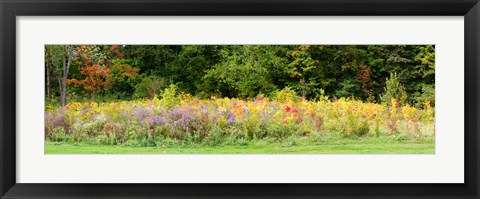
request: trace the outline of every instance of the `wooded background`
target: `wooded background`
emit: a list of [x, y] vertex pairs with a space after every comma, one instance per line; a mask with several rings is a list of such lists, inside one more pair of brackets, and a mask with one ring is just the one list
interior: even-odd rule
[[392, 98], [398, 99], [401, 103], [418, 105], [428, 100], [433, 106], [435, 102], [435, 45], [430, 45], [45, 45], [45, 96], [47, 101], [65, 104], [67, 100], [76, 101], [99, 101], [126, 100], [138, 98], [152, 98], [160, 93], [171, 84], [175, 85], [180, 92], [191, 94], [199, 98], [222, 97], [249, 99], [259, 95], [269, 96], [281, 89], [294, 90], [298, 96], [311, 100], [323, 98], [335, 99], [340, 98], [353, 98], [376, 103], [387, 102]]

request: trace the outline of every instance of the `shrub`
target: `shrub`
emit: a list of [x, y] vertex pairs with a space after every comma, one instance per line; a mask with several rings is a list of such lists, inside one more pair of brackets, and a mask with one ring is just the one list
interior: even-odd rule
[[166, 82], [167, 81], [163, 78], [155, 76], [145, 76], [147, 77], [143, 77], [140, 81], [140, 83], [136, 84], [135, 88], [134, 95], [137, 98], [148, 98], [152, 99], [155, 95], [161, 94], [160, 93], [165, 86]]
[[217, 146], [222, 144], [224, 140], [225, 136], [224, 138], [225, 133], [223, 130], [223, 129], [216, 127], [217, 128], [213, 128], [212, 130], [205, 139], [205, 143], [209, 146]]
[[54, 127], [51, 132], [47, 138], [52, 141], [57, 142], [61, 142], [70, 140], [66, 133], [65, 129], [61, 127]]
[[287, 137], [292, 133], [291, 131], [292, 129], [287, 126], [281, 125], [272, 125], [268, 128], [267, 135], [268, 137], [279, 138], [281, 139]]
[[420, 96], [416, 97], [416, 100], [419, 107], [424, 107], [424, 106], [427, 102], [431, 106], [435, 106], [435, 89], [434, 85], [424, 85], [422, 88], [422, 92]]
[[274, 94], [274, 98], [279, 101], [282, 101], [295, 100], [297, 97], [296, 91], [291, 88], [287, 86], [288, 87], [286, 87], [279, 91], [275, 91]]
[[178, 105], [180, 100], [176, 97], [177, 92], [177, 88], [175, 85], [171, 84], [163, 91], [162, 96], [162, 102], [166, 108], [166, 109], [170, 109], [177, 105], [177, 103]]
[[362, 136], [367, 135], [370, 129], [370, 127], [368, 121], [364, 119], [356, 117], [347, 117], [346, 121], [343, 125], [343, 131], [348, 135]]
[[381, 101], [388, 104], [386, 105], [390, 105], [392, 97], [393, 98], [398, 100], [398, 101], [401, 105], [405, 105], [407, 102], [408, 97], [404, 86], [400, 83], [399, 78], [398, 78], [396, 73], [390, 73], [390, 78], [386, 78], [386, 85], [384, 89], [384, 94], [380, 96]]
[[113, 144], [114, 143], [123, 142], [124, 139], [125, 141], [125, 137], [126, 125], [121, 123], [117, 123], [109, 122], [110, 123], [106, 123], [103, 129], [103, 131], [105, 134], [105, 140], [108, 142]]

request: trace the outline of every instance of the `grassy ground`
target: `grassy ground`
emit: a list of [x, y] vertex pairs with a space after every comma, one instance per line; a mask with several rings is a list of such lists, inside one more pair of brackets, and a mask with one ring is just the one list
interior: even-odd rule
[[435, 145], [433, 140], [396, 140], [389, 138], [342, 138], [344, 139], [324, 140], [319, 142], [303, 141], [285, 142], [277, 143], [279, 142], [252, 141], [246, 146], [230, 145], [224, 146], [184, 145], [157, 147], [143, 147], [87, 144], [83, 143], [63, 143], [45, 142], [45, 154], [435, 154]]

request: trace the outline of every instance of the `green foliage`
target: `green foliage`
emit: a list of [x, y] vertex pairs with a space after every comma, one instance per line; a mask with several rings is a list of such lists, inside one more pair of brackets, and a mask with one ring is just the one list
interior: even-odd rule
[[370, 131], [370, 125], [367, 119], [361, 117], [357, 115], [350, 114], [346, 116], [338, 118], [338, 120], [330, 124], [327, 128], [329, 130], [338, 134], [348, 136], [363, 136], [367, 135]]
[[173, 55], [174, 48], [172, 46], [158, 45], [128, 45], [124, 47], [123, 52], [125, 54], [125, 58], [131, 59], [136, 63], [135, 66], [139, 68], [141, 72], [145, 74], [164, 75], [163, 73], [165, 70], [165, 65], [168, 61]]
[[134, 65], [133, 60], [127, 59], [114, 59], [110, 62], [112, 62], [112, 66], [110, 67], [111, 75], [107, 81], [113, 86], [107, 90], [107, 94], [113, 95], [117, 95], [117, 98], [124, 98], [131, 97], [131, 93], [134, 92], [135, 88], [139, 81], [138, 68], [132, 67]]
[[391, 101], [392, 98], [397, 99], [398, 102], [402, 105], [406, 104], [407, 103], [407, 99], [408, 97], [404, 87], [400, 82], [396, 73], [391, 73], [389, 78], [386, 79], [386, 85], [384, 89], [384, 93], [381, 97], [381, 100], [385, 103], [389, 105], [390, 105]]
[[208, 135], [205, 140], [205, 143], [209, 146], [218, 146], [225, 142], [225, 133], [223, 129], [218, 127], [217, 127], [213, 129], [212, 128], [212, 132], [208, 134]]
[[416, 99], [418, 106], [422, 107], [425, 103], [429, 102], [431, 106], [435, 106], [435, 86], [433, 85], [425, 85], [422, 87], [422, 91], [421, 95], [416, 98]]
[[419, 51], [415, 56], [414, 60], [417, 61], [418, 65], [416, 67], [417, 71], [415, 72], [422, 78], [434, 78], [435, 70], [435, 47], [432, 45], [428, 45], [426, 46], [422, 46], [418, 47], [418, 51]]
[[273, 92], [274, 96], [274, 99], [281, 101], [296, 100], [297, 96], [296, 92], [291, 88], [287, 86], [281, 90]]
[[204, 77], [205, 80], [219, 86], [217, 90], [222, 92], [223, 96], [231, 97], [252, 98], [261, 93], [265, 94], [271, 92], [277, 88], [273, 82], [272, 77], [269, 73], [270, 69], [283, 65], [283, 58], [277, 55], [281, 50], [270, 46], [261, 46], [245, 45], [243, 46], [228, 46], [223, 48], [220, 52], [220, 58], [222, 61], [214, 66], [211, 70], [208, 70]]
[[50, 134], [49, 133], [47, 139], [55, 142], [59, 142], [68, 141], [69, 139], [69, 138], [64, 128], [59, 127], [55, 127]]
[[163, 91], [162, 96], [162, 102], [167, 109], [167, 110], [172, 108], [176, 106], [180, 102], [178, 98], [177, 97], [177, 88], [175, 85], [171, 84]]
[[163, 89], [164, 89], [166, 84], [166, 80], [163, 78], [156, 76], [146, 76], [142, 78], [138, 84], [136, 84], [135, 89], [134, 96], [137, 98], [148, 98], [152, 99], [155, 95], [159, 95]]
[[351, 79], [345, 79], [345, 80], [339, 83], [340, 88], [335, 92], [335, 96], [340, 98], [344, 97], [345, 98], [351, 98], [355, 96], [355, 92], [359, 90], [358, 84], [354, 81]]
[[301, 45], [296, 48], [289, 51], [289, 55], [291, 56], [292, 60], [287, 66], [286, 72], [288, 73], [290, 77], [298, 80], [298, 82], [291, 82], [290, 85], [300, 91], [300, 95], [304, 97], [310, 96], [314, 88], [319, 86], [319, 81], [318, 83], [317, 78], [323, 78], [323, 74], [315, 74], [315, 72], [321, 70], [319, 67], [319, 60], [312, 59], [312, 51], [309, 45]]
[[[113, 47], [109, 45], [91, 45], [91, 52], [87, 55], [93, 60], [104, 60], [103, 65], [110, 68], [111, 75], [106, 79], [105, 92], [96, 92], [95, 101], [102, 101], [138, 98], [152, 98], [160, 93], [168, 84], [175, 84], [179, 93], [186, 93], [205, 99], [213, 97], [232, 97], [244, 99], [253, 98], [261, 94], [270, 95], [287, 87], [296, 91], [297, 95], [308, 99], [343, 98], [353, 98], [370, 102], [390, 102], [389, 98], [396, 97], [401, 104], [421, 104], [434, 99], [435, 71], [435, 45], [429, 45], [126, 45]], [[54, 102], [60, 93], [57, 78], [62, 69], [53, 67], [54, 63], [62, 64], [61, 45], [47, 45], [46, 50], [46, 71], [50, 71], [49, 86], [50, 96], [44, 97]], [[67, 85], [69, 100], [76, 101], [88, 100], [90, 96], [82, 88]], [[68, 79], [84, 80], [80, 64], [75, 61], [70, 68]], [[138, 70], [139, 77], [130, 76], [132, 70]]]

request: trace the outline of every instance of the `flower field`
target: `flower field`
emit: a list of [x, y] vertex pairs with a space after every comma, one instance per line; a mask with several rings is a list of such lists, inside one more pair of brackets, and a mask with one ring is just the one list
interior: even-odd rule
[[63, 45], [45, 45], [45, 116], [45, 154], [107, 154], [182, 153], [245, 154], [252, 153], [273, 154], [284, 153], [319, 154], [323, 153], [336, 154], [432, 154], [435, 150], [435, 45], [256, 45], [252, 44], [220, 45], [153, 45], [97, 44], [86, 45], [67, 44]]
[[282, 97], [271, 98], [260, 97], [250, 100], [246, 100], [223, 98], [199, 99], [186, 94], [178, 96], [173, 95], [169, 96], [167, 91], [160, 99], [156, 97], [151, 100], [137, 100], [99, 103], [95, 102], [71, 102], [64, 107], [47, 105], [45, 113], [45, 134], [47, 142], [88, 143], [110, 145], [149, 146], [159, 146], [167, 144], [197, 144], [213, 146], [224, 145], [245, 145], [251, 140], [259, 140], [264, 139], [280, 141], [293, 138], [308, 138], [320, 135], [331, 135], [351, 137], [397, 136], [413, 140], [434, 135], [434, 108], [427, 103], [420, 108], [416, 108], [409, 105], [401, 106], [396, 100], [392, 98], [390, 105], [382, 104], [368, 103], [352, 99], [324, 100], [311, 101], [300, 98]]

